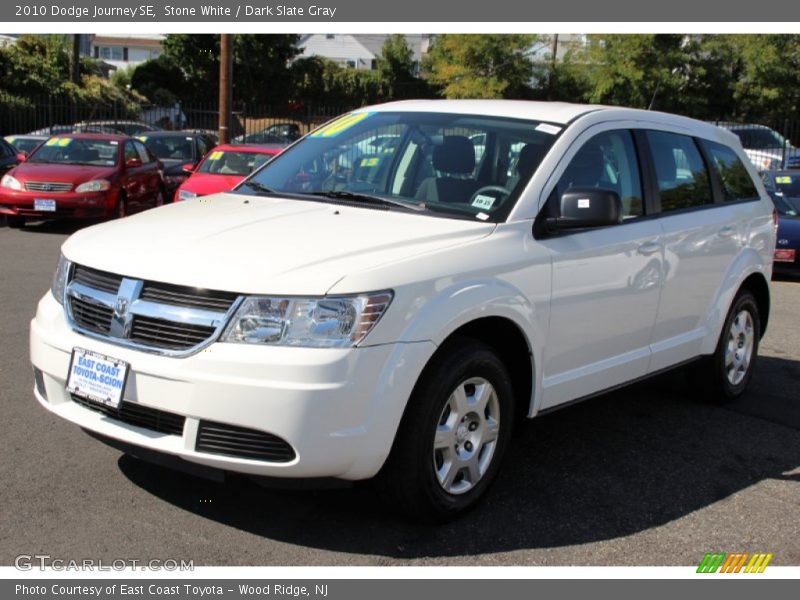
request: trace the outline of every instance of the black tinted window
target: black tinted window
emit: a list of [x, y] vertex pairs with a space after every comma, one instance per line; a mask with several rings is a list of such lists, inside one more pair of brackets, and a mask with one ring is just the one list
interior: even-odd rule
[[725, 201], [731, 201], [758, 198], [758, 192], [744, 164], [731, 148], [714, 142], [702, 141], [720, 177], [725, 195]]
[[705, 205], [713, 202], [710, 182], [707, 169], [693, 138], [676, 134], [657, 131], [648, 131], [647, 135], [654, 163], [662, 211], [671, 211]]

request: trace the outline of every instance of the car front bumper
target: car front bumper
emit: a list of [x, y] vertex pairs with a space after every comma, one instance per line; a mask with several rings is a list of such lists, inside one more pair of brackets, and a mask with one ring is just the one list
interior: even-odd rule
[[[175, 358], [133, 350], [78, 334], [69, 327], [62, 308], [48, 292], [42, 299], [30, 327], [30, 358], [36, 372], [35, 397], [47, 410], [96, 434], [208, 467], [265, 477], [364, 479], [375, 475], [387, 457], [404, 409], [419, 374], [435, 350], [433, 342], [393, 344], [359, 348], [329, 349], [256, 346], [215, 342], [191, 357]], [[181, 432], [170, 434], [119, 420], [75, 402], [65, 388], [72, 351], [77, 346], [129, 362], [130, 370], [122, 400], [135, 408], [160, 411], [186, 418]], [[208, 421], [269, 433], [285, 441], [294, 450], [294, 458], [283, 463], [196, 450], [199, 425]]]
[[[0, 192], [0, 215], [38, 219], [69, 218], [88, 218], [104, 216], [108, 216], [112, 214], [117, 194], [116, 190], [112, 190], [90, 193], [77, 193], [73, 192], [57, 193], [22, 191], [3, 189]], [[35, 199], [56, 200], [56, 211], [39, 211], [35, 209]]]

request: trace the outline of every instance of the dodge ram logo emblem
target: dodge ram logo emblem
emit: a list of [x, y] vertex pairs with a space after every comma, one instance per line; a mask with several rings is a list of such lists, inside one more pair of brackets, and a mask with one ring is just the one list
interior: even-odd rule
[[120, 318], [124, 318], [127, 313], [128, 307], [128, 299], [124, 297], [117, 297], [116, 302], [114, 309], [114, 313], [116, 317]]

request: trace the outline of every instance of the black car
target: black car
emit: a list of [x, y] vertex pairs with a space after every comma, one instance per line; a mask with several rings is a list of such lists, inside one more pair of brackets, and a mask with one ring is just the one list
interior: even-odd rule
[[4, 175], [7, 171], [16, 166], [21, 162], [18, 150], [4, 139], [0, 139], [0, 176]]
[[234, 143], [255, 144], [281, 144], [286, 145], [291, 143], [302, 137], [300, 127], [294, 123], [276, 123], [265, 128], [260, 132], [237, 136], [233, 141]]
[[764, 183], [778, 212], [778, 228], [773, 267], [774, 273], [783, 274], [800, 275], [800, 209], [800, 172], [796, 171], [768, 171], [763, 174]]
[[202, 157], [216, 145], [216, 140], [208, 134], [188, 131], [155, 131], [136, 136], [145, 143], [150, 150], [164, 164], [164, 179], [166, 187], [166, 198], [171, 199], [176, 189], [190, 174], [184, 167], [192, 167], [198, 163]]

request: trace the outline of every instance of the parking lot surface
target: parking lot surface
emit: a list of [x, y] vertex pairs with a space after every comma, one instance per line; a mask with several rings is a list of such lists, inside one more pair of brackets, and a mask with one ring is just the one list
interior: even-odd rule
[[197, 565], [697, 565], [707, 551], [773, 552], [773, 565], [800, 565], [800, 371], [800, 281], [774, 282], [772, 314], [749, 395], [739, 403], [722, 407], [695, 402], [681, 373], [668, 374], [528, 422], [518, 430], [497, 483], [480, 506], [460, 521], [437, 527], [413, 525], [387, 512], [368, 486], [322, 491], [274, 491], [240, 479], [218, 484], [149, 465], [96, 442], [78, 428], [49, 414], [34, 401], [28, 351], [28, 326], [39, 298], [48, 288], [60, 246], [74, 227], [59, 225], [31, 225], [20, 231], [0, 227], [0, 382], [0, 438], [4, 457], [0, 464], [0, 564], [10, 565], [18, 554], [44, 554], [63, 559], [192, 560]]

